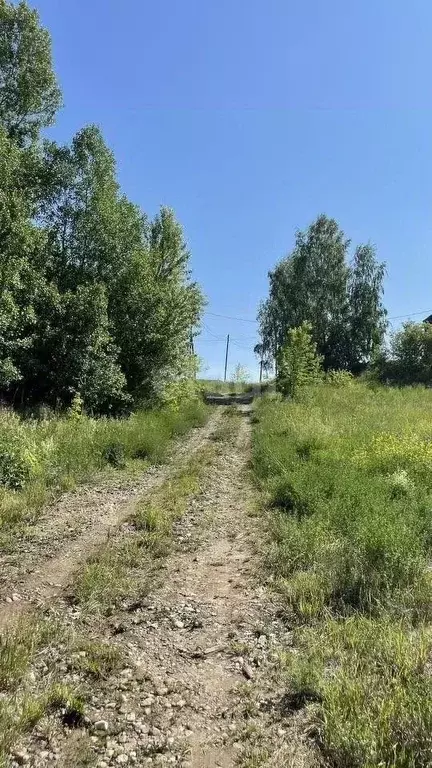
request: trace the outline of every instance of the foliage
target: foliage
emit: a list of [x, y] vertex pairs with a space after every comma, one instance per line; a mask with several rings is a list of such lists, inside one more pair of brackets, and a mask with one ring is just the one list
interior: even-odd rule
[[321, 374], [321, 358], [317, 355], [316, 344], [312, 339], [312, 326], [304, 322], [301, 326], [289, 330], [285, 344], [280, 349], [278, 355], [278, 365], [277, 388], [284, 396], [297, 397], [302, 389], [306, 386], [317, 383]]
[[432, 325], [428, 323], [422, 323], [406, 322], [401, 329], [392, 335], [388, 351], [383, 349], [374, 361], [374, 375], [379, 379], [392, 383], [407, 385], [416, 383], [430, 385], [432, 381]]
[[337, 767], [390, 765], [396, 768], [432, 763], [429, 657], [431, 640], [430, 625], [432, 614], [430, 560], [432, 537], [430, 506], [432, 495], [430, 441], [431, 391], [419, 388], [371, 388], [354, 379], [346, 386], [322, 384], [310, 388], [309, 402], [262, 400], [254, 427], [253, 459], [256, 476], [272, 507], [268, 561], [292, 625], [304, 626], [295, 639], [295, 653], [286, 653], [287, 697], [295, 708], [309, 705], [326, 760]]
[[288, 330], [299, 326], [304, 322], [310, 323], [319, 354], [323, 357], [324, 370], [337, 369], [359, 370], [370, 358], [373, 352], [382, 340], [385, 329], [385, 311], [381, 302], [383, 288], [384, 266], [376, 262], [375, 249], [370, 245], [360, 246], [356, 249], [352, 263], [348, 266], [348, 253], [350, 244], [335, 220], [321, 214], [306, 230], [297, 232], [295, 246], [291, 254], [282, 260], [269, 275], [270, 286], [268, 299], [261, 306], [259, 315], [261, 342], [256, 349], [263, 360], [266, 368], [277, 359], [278, 351], [285, 341]]
[[244, 366], [240, 363], [237, 363], [232, 376], [232, 381], [237, 384], [246, 384], [250, 378], [249, 372], [246, 366]]
[[4, 0], [0, 0], [0, 24], [1, 28], [0, 49], [0, 124], [7, 130], [8, 136], [21, 145], [38, 137], [40, 129], [51, 124], [55, 114], [61, 103], [61, 97], [52, 68], [50, 36], [40, 25], [37, 12], [30, 9], [26, 2], [21, 1], [16, 5]]
[[43, 402], [52, 407], [67, 408], [77, 395], [88, 412], [114, 414], [159, 396], [166, 383], [185, 376], [191, 356], [191, 340], [199, 321], [203, 300], [198, 286], [190, 280], [188, 251], [182, 229], [171, 210], [163, 207], [153, 222], [122, 194], [116, 176], [116, 161], [97, 126], [86, 126], [74, 136], [70, 145], [61, 146], [51, 141], [41, 141], [40, 130], [52, 122], [61, 100], [52, 67], [49, 34], [40, 27], [37, 14], [24, 2], [17, 4], [0, 0], [0, 173], [2, 180], [0, 207], [0, 396], [9, 404], [33, 407]]
[[208, 412], [200, 399], [185, 400], [175, 408], [169, 407], [151, 411], [139, 411], [125, 419], [91, 418], [83, 414], [77, 418], [69, 413], [63, 417], [53, 417], [38, 421], [33, 419], [21, 420], [15, 413], [6, 410], [0, 411], [0, 533], [20, 523], [27, 516], [34, 515], [50, 497], [86, 478], [91, 473], [108, 465], [120, 467], [137, 458], [156, 463], [163, 459], [170, 439], [175, 435], [182, 435], [191, 427], [203, 424]]

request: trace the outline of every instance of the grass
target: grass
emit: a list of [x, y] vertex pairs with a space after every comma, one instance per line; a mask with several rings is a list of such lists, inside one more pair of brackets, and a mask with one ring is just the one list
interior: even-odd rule
[[129, 520], [130, 526], [127, 532], [106, 543], [86, 565], [82, 574], [75, 586], [74, 592], [76, 600], [93, 612], [110, 613], [124, 601], [135, 601], [146, 594], [159, 567], [160, 559], [168, 554], [172, 544], [174, 523], [184, 514], [191, 498], [199, 493], [210, 463], [213, 459], [214, 451], [210, 445], [198, 451], [189, 462], [147, 499], [139, 501]]
[[197, 381], [197, 385], [203, 393], [224, 394], [239, 394], [249, 392], [253, 389], [254, 383], [229, 381], [225, 382], [220, 380], [201, 379]]
[[191, 427], [203, 424], [207, 417], [207, 410], [199, 399], [185, 400], [179, 407], [148, 411], [140, 411], [125, 419], [94, 419], [86, 416], [54, 417], [38, 420], [21, 420], [15, 413], [6, 410], [0, 411], [0, 536], [6, 538], [9, 532], [32, 520], [43, 505], [63, 491], [71, 489], [97, 471], [109, 466], [120, 468], [137, 459], [153, 463], [162, 461], [172, 437], [185, 434]]
[[52, 643], [58, 642], [60, 626], [55, 622], [46, 620], [39, 620], [31, 616], [19, 620], [13, 627], [5, 631], [0, 638], [0, 767], [8, 765], [8, 754], [13, 745], [21, 735], [30, 730], [47, 714], [56, 711], [66, 725], [74, 726], [80, 723], [84, 714], [84, 700], [68, 687], [54, 681], [48, 683], [46, 689], [35, 692], [27, 678], [32, 663], [41, 651], [46, 653]]
[[432, 391], [420, 388], [405, 389], [371, 388], [356, 381], [343, 386], [323, 384], [305, 392], [300, 403], [266, 399], [258, 407], [254, 429], [253, 462], [256, 477], [271, 510], [268, 563], [297, 633], [295, 651], [287, 653], [284, 662], [292, 708], [309, 707], [326, 765], [341, 768], [415, 768], [432, 765], [432, 687], [430, 678], [432, 594], [431, 562], [432, 530], [432, 454], [431, 443]]

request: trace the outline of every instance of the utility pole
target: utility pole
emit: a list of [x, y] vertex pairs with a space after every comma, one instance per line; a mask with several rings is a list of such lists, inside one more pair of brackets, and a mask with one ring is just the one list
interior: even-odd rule
[[224, 377], [224, 382], [226, 382], [227, 375], [228, 357], [229, 349], [229, 345], [230, 337], [228, 333], [227, 337], [226, 348], [225, 362]]

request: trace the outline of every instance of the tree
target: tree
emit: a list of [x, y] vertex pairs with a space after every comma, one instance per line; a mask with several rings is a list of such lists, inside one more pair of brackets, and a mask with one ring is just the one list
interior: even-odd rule
[[277, 389], [285, 396], [296, 398], [304, 387], [318, 382], [321, 377], [321, 367], [322, 359], [317, 353], [316, 343], [312, 340], [312, 326], [304, 321], [300, 327], [289, 329], [285, 343], [280, 349], [278, 355], [278, 364]]
[[371, 244], [360, 246], [356, 249], [350, 271], [348, 294], [350, 327], [349, 328], [349, 344], [348, 349], [351, 370], [355, 371], [366, 362], [370, 360], [374, 353], [382, 344], [386, 328], [386, 311], [382, 303], [383, 287], [383, 282], [385, 274], [385, 265], [377, 262], [375, 250]]
[[384, 267], [376, 263], [374, 251], [370, 246], [361, 246], [357, 249], [352, 268], [348, 263], [348, 252], [350, 243], [334, 219], [321, 215], [303, 232], [297, 233], [295, 246], [291, 254], [280, 262], [269, 275], [270, 287], [268, 299], [261, 305], [258, 315], [260, 325], [261, 349], [266, 366], [272, 361], [277, 362], [278, 350], [284, 342], [288, 330], [307, 322], [311, 324], [313, 338], [322, 357], [325, 370], [354, 368], [369, 358], [375, 345], [382, 337], [384, 325], [384, 312], [381, 302]]
[[249, 372], [246, 366], [242, 365], [241, 363], [237, 363], [234, 369], [233, 376], [233, 381], [238, 384], [245, 384], [249, 381], [250, 376]]
[[0, 0], [0, 123], [10, 137], [20, 145], [33, 141], [38, 137], [41, 128], [52, 124], [55, 114], [61, 104], [61, 97], [52, 66], [50, 34], [40, 26], [38, 14], [22, 1], [16, 5], [5, 0]]
[[45, 242], [44, 234], [35, 227], [32, 221], [32, 216], [34, 211], [31, 190], [26, 187], [28, 154], [18, 147], [6, 134], [4, 129], [0, 127], [0, 175], [1, 181], [0, 204], [0, 387], [5, 392], [21, 379], [20, 358], [31, 347], [34, 330], [37, 320], [34, 307], [34, 301], [43, 284], [43, 277], [34, 266]]
[[121, 196], [117, 180], [115, 159], [105, 143], [99, 128], [95, 126], [87, 126], [74, 137], [71, 147], [59, 147], [54, 142], [46, 143], [41, 186], [41, 202], [39, 216], [48, 232], [48, 249], [47, 258], [52, 274], [64, 289], [74, 288], [83, 283], [101, 281], [108, 283], [113, 280], [135, 249], [141, 248], [147, 237], [146, 219], [138, 208]]
[[393, 334], [390, 342], [389, 349], [383, 351], [376, 358], [374, 368], [375, 375], [381, 380], [396, 384], [408, 385], [417, 383], [428, 385], [432, 385], [432, 325], [428, 323], [405, 322], [401, 330]]
[[150, 226], [149, 248], [141, 247], [119, 273], [111, 291], [111, 307], [115, 341], [120, 350], [120, 360], [127, 379], [129, 391], [138, 399], [152, 398], [161, 388], [162, 382], [182, 375], [189, 362], [191, 336], [198, 323], [203, 304], [203, 298], [199, 287], [189, 279], [189, 253], [186, 247], [182, 230], [171, 210], [163, 209]]
[[21, 405], [44, 402], [68, 407], [73, 399], [95, 412], [113, 413], [131, 403], [151, 398], [162, 390], [166, 383], [190, 376], [195, 364], [191, 343], [203, 304], [202, 293], [190, 277], [190, 258], [182, 228], [171, 210], [163, 207], [153, 221], [122, 194], [117, 180], [115, 159], [98, 127], [90, 125], [77, 132], [70, 145], [60, 146], [53, 142], [40, 142], [40, 130], [51, 123], [60, 104], [60, 93], [52, 70], [50, 37], [40, 26], [37, 14], [22, 0], [18, 4], [0, 0], [0, 396]]

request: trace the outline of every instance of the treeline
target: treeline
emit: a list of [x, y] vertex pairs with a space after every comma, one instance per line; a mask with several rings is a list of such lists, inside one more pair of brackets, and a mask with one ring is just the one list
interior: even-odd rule
[[358, 245], [349, 259], [350, 244], [335, 220], [321, 214], [306, 230], [297, 232], [295, 247], [269, 274], [269, 297], [260, 307], [259, 316], [261, 342], [254, 348], [266, 369], [274, 369], [280, 390], [292, 396], [301, 383], [315, 381], [319, 372], [347, 372], [355, 374], [367, 370], [370, 378], [386, 383], [403, 386], [415, 384], [432, 385], [432, 324], [428, 322], [407, 322], [396, 332], [387, 336], [386, 311], [382, 302], [385, 265], [377, 260], [375, 249], [371, 244]]
[[259, 312], [261, 343], [255, 348], [265, 367], [270, 368], [277, 362], [279, 352], [286, 343], [289, 331], [306, 323], [311, 326], [312, 337], [325, 370], [347, 370], [355, 373], [362, 370], [382, 344], [386, 328], [386, 313], [382, 301], [385, 266], [377, 261], [375, 250], [371, 244], [358, 245], [350, 259], [350, 243], [334, 219], [321, 214], [306, 230], [297, 232], [294, 250], [278, 263], [275, 269], [269, 273], [269, 297], [262, 305]]
[[62, 100], [53, 70], [49, 33], [41, 27], [37, 13], [22, 1], [17, 5], [0, 0], [0, 397], [5, 402], [24, 406], [44, 403], [56, 407], [68, 406], [79, 395], [87, 409], [101, 413], [114, 413], [156, 396], [163, 383], [183, 374], [191, 362], [191, 337], [204, 301], [198, 286], [190, 280], [189, 255], [181, 227], [171, 210], [164, 207], [152, 221], [122, 194], [117, 181], [115, 160], [96, 125], [83, 127], [66, 147], [43, 139], [41, 132], [53, 122]]

